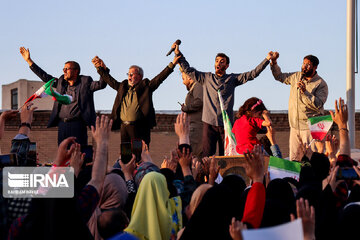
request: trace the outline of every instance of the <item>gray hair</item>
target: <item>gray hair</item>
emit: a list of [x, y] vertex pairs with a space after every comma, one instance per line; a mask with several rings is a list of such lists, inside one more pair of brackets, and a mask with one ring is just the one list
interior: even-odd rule
[[128, 68], [130, 69], [134, 69], [132, 68], [137, 69], [138, 74], [140, 74], [142, 79], [144, 75], [144, 72], [142, 68], [136, 65], [132, 65]]

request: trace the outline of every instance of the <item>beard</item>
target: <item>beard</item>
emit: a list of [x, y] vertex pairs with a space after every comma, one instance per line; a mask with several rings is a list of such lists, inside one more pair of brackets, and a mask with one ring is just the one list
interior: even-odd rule
[[301, 69], [302, 75], [306, 77], [311, 77], [313, 75], [314, 71], [314, 69], [311, 69], [307, 70]]

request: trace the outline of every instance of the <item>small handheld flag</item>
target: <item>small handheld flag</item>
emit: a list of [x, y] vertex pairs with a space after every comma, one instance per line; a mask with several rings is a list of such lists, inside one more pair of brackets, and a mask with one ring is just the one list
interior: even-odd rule
[[37, 98], [41, 98], [45, 97], [49, 95], [52, 96], [54, 101], [58, 101], [59, 103], [67, 105], [71, 103], [72, 101], [72, 97], [66, 94], [62, 95], [55, 90], [53, 88], [53, 84], [55, 80], [55, 78], [54, 78], [47, 82], [34, 93], [24, 104], [25, 104], [34, 100]]
[[331, 127], [333, 123], [333, 121], [331, 115], [325, 115], [327, 116], [323, 116], [313, 117], [308, 119], [309, 127], [312, 137], [312, 138], [320, 141], [323, 140], [327, 133]]

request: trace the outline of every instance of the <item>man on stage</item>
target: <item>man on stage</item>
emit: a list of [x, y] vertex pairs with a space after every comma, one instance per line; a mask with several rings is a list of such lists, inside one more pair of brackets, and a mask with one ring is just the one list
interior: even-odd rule
[[[98, 90], [105, 88], [107, 86], [106, 82], [101, 79], [99, 81], [95, 81], [89, 76], [80, 75], [80, 65], [74, 61], [67, 61], [63, 69], [64, 74], [59, 77], [54, 83], [54, 87], [61, 95], [66, 94], [72, 97], [72, 102], [67, 105], [61, 104], [55, 100], [49, 122], [47, 127], [53, 127], [58, 126], [58, 145], [65, 139], [72, 136], [76, 137], [77, 142], [82, 145], [88, 145], [87, 130], [87, 126], [95, 126], [96, 114], [94, 104], [93, 93]], [[33, 61], [30, 56], [30, 50], [20, 46], [20, 52], [25, 61], [29, 64], [30, 68], [42, 81], [47, 82], [54, 78], [54, 77], [48, 74], [37, 65]]]
[[143, 69], [136, 65], [129, 66], [128, 79], [119, 82], [110, 75], [109, 70], [101, 59], [95, 56], [92, 61], [102, 79], [108, 83], [110, 87], [117, 91], [117, 95], [113, 107], [111, 115], [113, 122], [112, 130], [116, 130], [120, 129], [121, 139], [122, 142], [129, 142], [133, 139], [143, 139], [149, 147], [150, 139], [150, 130], [156, 125], [155, 114], [155, 110], [153, 106], [152, 94], [168, 76], [172, 73], [174, 68], [178, 61], [179, 57], [175, 57], [173, 61], [167, 66], [156, 76], [152, 80], [146, 79], [148, 78], [143, 79]]
[[[277, 63], [277, 61], [280, 53], [274, 52], [271, 59], [271, 68], [274, 79], [290, 86], [289, 109], [288, 111], [290, 128], [289, 151], [289, 159], [292, 160], [300, 161], [304, 154], [303, 148], [303, 144], [309, 144], [312, 139], [308, 123], [308, 118], [325, 114], [324, 113], [324, 105], [327, 99], [328, 93], [328, 87], [326, 83], [316, 72], [319, 63], [319, 59], [316, 56], [308, 55], [304, 57], [301, 71], [289, 73], [282, 73], [280, 68]], [[311, 148], [315, 151], [314, 147]]]
[[229, 116], [230, 120], [233, 122], [234, 91], [236, 87], [256, 78], [266, 67], [269, 63], [272, 52], [269, 52], [266, 58], [254, 69], [248, 72], [238, 74], [232, 73], [227, 75], [226, 70], [229, 66], [230, 60], [228, 56], [223, 53], [218, 53], [215, 58], [215, 74], [210, 72], [201, 72], [190, 66], [184, 56], [180, 53], [178, 44], [174, 43], [171, 47], [175, 49], [175, 54], [182, 57], [178, 61], [181, 67], [187, 75], [202, 85], [203, 89], [203, 115], [202, 113], [203, 129], [202, 135], [203, 143], [203, 156], [210, 156], [216, 154], [216, 144], [219, 143], [219, 155], [224, 155], [224, 127], [218, 94], [219, 89], [224, 101], [224, 107]]

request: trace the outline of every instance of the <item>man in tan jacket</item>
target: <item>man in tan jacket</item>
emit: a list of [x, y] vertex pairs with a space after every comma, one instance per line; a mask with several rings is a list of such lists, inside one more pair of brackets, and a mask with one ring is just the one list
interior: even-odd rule
[[289, 110], [288, 110], [290, 129], [289, 152], [289, 159], [292, 160], [300, 161], [304, 154], [303, 147], [304, 143], [309, 144], [312, 139], [309, 128], [308, 122], [308, 118], [325, 114], [324, 113], [324, 105], [327, 99], [328, 93], [328, 87], [326, 83], [316, 72], [319, 61], [316, 56], [310, 55], [305, 56], [302, 64], [301, 71], [289, 73], [282, 73], [280, 68], [277, 64], [277, 60], [279, 56], [279, 53], [275, 52], [271, 59], [271, 68], [274, 78], [282, 83], [290, 85]]

